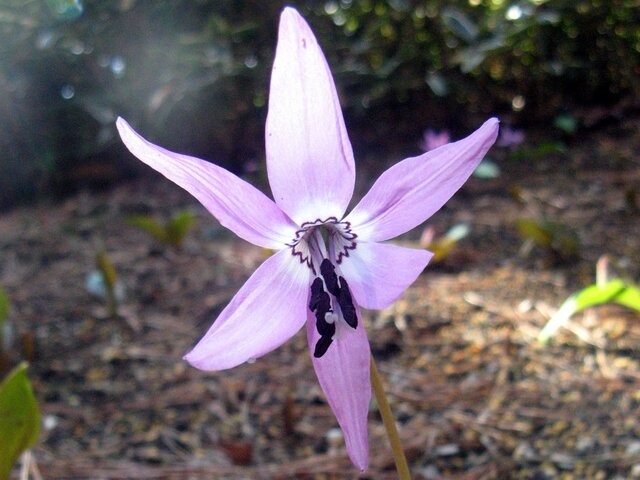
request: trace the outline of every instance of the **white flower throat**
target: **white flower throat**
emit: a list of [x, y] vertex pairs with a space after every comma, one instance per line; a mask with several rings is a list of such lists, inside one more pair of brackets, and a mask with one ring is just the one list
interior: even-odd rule
[[357, 315], [349, 287], [344, 277], [339, 274], [339, 265], [357, 245], [356, 239], [357, 235], [352, 232], [348, 222], [339, 222], [334, 216], [323, 221], [319, 219], [313, 222], [305, 222], [297, 232], [294, 240], [290, 245], [293, 256], [299, 256], [300, 262], [306, 264], [316, 277], [312, 283], [310, 289], [309, 310], [314, 313], [316, 320], [316, 327], [320, 337], [315, 347], [314, 355], [317, 359], [324, 355], [336, 336], [337, 324], [342, 322], [355, 330], [358, 323]]

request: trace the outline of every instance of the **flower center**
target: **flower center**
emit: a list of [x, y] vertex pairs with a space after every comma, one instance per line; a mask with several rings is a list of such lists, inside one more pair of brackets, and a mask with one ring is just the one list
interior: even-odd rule
[[296, 233], [291, 243], [287, 244], [292, 250], [292, 254], [299, 257], [301, 263], [306, 263], [316, 276], [323, 258], [330, 258], [334, 264], [340, 264], [344, 257], [349, 257], [349, 251], [355, 249], [357, 245], [356, 241], [357, 235], [351, 231], [351, 223], [338, 221], [336, 217], [330, 217], [324, 220], [318, 219], [311, 222], [304, 222]]
[[311, 285], [309, 308], [316, 318], [316, 327], [320, 337], [315, 347], [314, 355], [317, 359], [323, 356], [341, 329], [347, 326], [355, 330], [358, 323], [357, 314], [348, 285], [344, 277], [339, 274], [339, 266], [342, 262], [357, 245], [356, 241], [357, 235], [352, 232], [348, 222], [339, 222], [334, 216], [324, 220], [318, 219], [312, 222], [305, 222], [296, 233], [296, 237], [289, 245], [294, 256], [299, 256], [300, 262], [307, 265], [316, 277]]

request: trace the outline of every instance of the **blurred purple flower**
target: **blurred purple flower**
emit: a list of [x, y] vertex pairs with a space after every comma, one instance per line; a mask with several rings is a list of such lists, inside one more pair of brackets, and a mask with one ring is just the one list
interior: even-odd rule
[[513, 148], [518, 146], [523, 143], [525, 139], [525, 135], [523, 130], [515, 129], [508, 126], [504, 126], [500, 129], [500, 133], [496, 145], [498, 146], [508, 148]]
[[448, 130], [437, 131], [430, 129], [424, 131], [422, 140], [418, 146], [425, 152], [433, 150], [450, 142], [450, 136]]
[[267, 170], [274, 201], [230, 172], [206, 161], [166, 150], [143, 139], [120, 117], [117, 124], [122, 140], [134, 155], [195, 196], [225, 226], [250, 243], [278, 251], [260, 265], [185, 359], [197, 368], [210, 371], [230, 368], [274, 350], [305, 326], [315, 372], [342, 429], [350, 459], [363, 471], [368, 463], [367, 417], [371, 393], [369, 365], [370, 351], [359, 308], [382, 309], [394, 302], [422, 271], [432, 256], [430, 252], [380, 243], [414, 228], [436, 212], [466, 181], [497, 137], [499, 121], [493, 117], [467, 138], [434, 151], [402, 161], [384, 172], [365, 196], [348, 215], [344, 215], [353, 193], [355, 174], [353, 155], [330, 70], [311, 30], [297, 11], [289, 7], [281, 15], [277, 49], [272, 73], [266, 131]]
[[245, 161], [243, 165], [243, 169], [245, 173], [255, 173], [258, 171], [259, 167], [257, 160], [253, 158], [250, 159], [246, 161]]

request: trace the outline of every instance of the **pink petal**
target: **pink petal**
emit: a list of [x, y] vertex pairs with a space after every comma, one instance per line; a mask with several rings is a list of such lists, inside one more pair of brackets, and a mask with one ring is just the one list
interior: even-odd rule
[[349, 285], [354, 296], [361, 306], [371, 309], [380, 309], [385, 308], [398, 299], [407, 287], [413, 283], [434, 255], [427, 250], [407, 248], [388, 244], [363, 242], [359, 242], [354, 250], [350, 251], [348, 257], [343, 258], [340, 268]]
[[286, 249], [275, 254], [268, 259], [257, 269], [214, 322], [211, 328], [194, 348], [184, 358], [195, 367], [204, 370], [219, 370], [234, 367], [246, 361], [263, 355], [278, 347], [294, 335], [303, 325], [307, 317], [307, 302], [310, 285], [310, 270], [305, 266], [301, 265], [298, 258], [292, 255], [290, 250]]
[[[367, 422], [368, 410], [371, 397], [370, 372], [370, 348], [362, 322], [358, 311], [359, 320], [358, 327], [354, 330], [343, 324], [339, 325], [337, 335], [325, 354], [320, 358], [311, 357], [319, 382], [344, 434], [347, 451], [353, 464], [363, 472], [368, 466], [368, 437]], [[307, 337], [311, 353], [315, 346], [320, 337], [315, 326], [315, 317], [310, 314], [307, 323]]]
[[266, 146], [268, 175], [275, 202], [294, 220], [300, 224], [306, 221], [334, 216], [341, 218], [352, 196], [355, 176], [355, 168], [352, 150], [345, 127], [337, 94], [330, 71], [323, 54], [310, 28], [297, 11], [286, 7], [281, 15], [278, 42], [271, 80], [268, 117], [266, 127]]
[[124, 119], [118, 117], [117, 126], [122, 140], [130, 151], [141, 160], [192, 194], [219, 222], [242, 238], [256, 245], [267, 248], [280, 249], [294, 237], [297, 228], [275, 203], [253, 186], [224, 169], [208, 162], [192, 157], [171, 152], [147, 141], [133, 130]]
[[497, 138], [499, 121], [493, 117], [487, 121], [476, 131], [464, 139], [438, 148], [417, 157], [409, 158], [393, 166], [383, 173], [360, 202], [344, 220], [351, 222], [353, 231], [357, 232], [359, 238], [371, 241], [381, 241], [393, 238], [417, 226], [439, 210], [450, 197], [461, 187], [477, 166]]

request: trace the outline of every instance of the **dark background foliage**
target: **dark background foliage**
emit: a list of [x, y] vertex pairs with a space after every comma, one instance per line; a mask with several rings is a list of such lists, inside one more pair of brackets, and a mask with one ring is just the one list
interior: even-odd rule
[[[113, 123], [118, 114], [124, 117], [149, 138], [166, 147], [209, 159], [238, 172], [263, 158], [263, 134], [270, 70], [276, 43], [278, 16], [286, 2], [186, 0], [144, 1], [0, 0], [0, 205], [7, 206], [21, 199], [66, 192], [79, 187], [98, 187], [138, 173], [138, 167], [118, 141]], [[381, 156], [390, 151], [414, 152], [424, 127], [447, 128], [455, 135], [464, 133], [491, 114], [522, 127], [549, 125], [557, 115], [600, 106], [613, 113], [619, 104], [637, 97], [640, 66], [640, 18], [636, 2], [629, 0], [523, 0], [411, 1], [344, 0], [322, 2], [292, 1], [312, 26], [326, 54], [340, 92], [346, 119], [357, 156]]]

